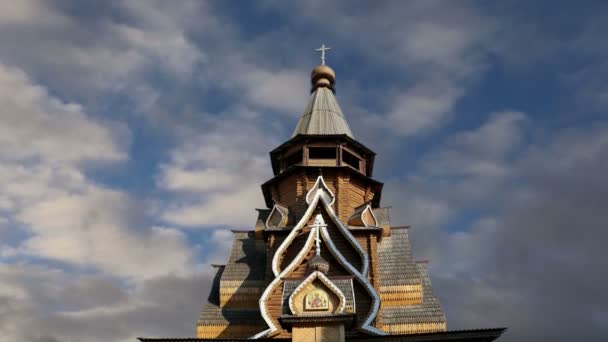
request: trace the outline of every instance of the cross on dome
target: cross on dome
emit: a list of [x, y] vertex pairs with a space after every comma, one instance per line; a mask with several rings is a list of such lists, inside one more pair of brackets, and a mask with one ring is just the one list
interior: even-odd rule
[[319, 234], [319, 230], [321, 226], [326, 226], [326, 225], [321, 214], [317, 214], [315, 218], [315, 220], [313, 224], [313, 228], [315, 231], [315, 240], [316, 254], [319, 255], [320, 253], [320, 242], [321, 242]]
[[314, 50], [319, 51], [321, 51], [321, 56], [322, 64], [325, 65], [325, 51], [333, 49], [330, 47], [326, 47], [323, 43], [320, 48]]

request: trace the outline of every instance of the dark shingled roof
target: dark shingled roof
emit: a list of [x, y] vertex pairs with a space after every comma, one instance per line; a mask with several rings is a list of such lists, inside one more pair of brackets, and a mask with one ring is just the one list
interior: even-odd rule
[[231, 253], [221, 279], [223, 281], [230, 280], [253, 281], [255, 283], [264, 282], [265, 269], [266, 263], [266, 249], [264, 241], [255, 239], [253, 230], [243, 232], [235, 232]]
[[227, 309], [219, 307], [220, 301], [220, 283], [224, 281], [243, 281], [241, 287], [259, 287], [263, 289], [266, 285], [264, 278], [266, 257], [266, 249], [263, 241], [255, 240], [254, 232], [250, 231], [243, 231], [239, 232], [234, 232], [234, 239], [231, 254], [228, 262], [226, 266], [219, 266], [216, 274], [214, 278], [208, 300], [201, 313], [198, 324], [238, 324], [259, 325], [263, 326], [265, 324], [258, 309]]
[[265, 229], [265, 223], [271, 211], [271, 209], [256, 209], [258, 212], [258, 217], [256, 221], [256, 229]]
[[[340, 279], [330, 278], [331, 281], [344, 293], [346, 301], [345, 306], [345, 311], [354, 311], [355, 307], [355, 303], [352, 282], [352, 278], [346, 279], [342, 278]], [[297, 287], [305, 279], [286, 279], [284, 283], [284, 287], [282, 300], [283, 306], [283, 313], [291, 313], [289, 307], [288, 301], [290, 296]]]
[[446, 319], [441, 306], [438, 300], [434, 295], [432, 289], [431, 281], [427, 271], [425, 263], [420, 263], [414, 266], [416, 266], [422, 280], [423, 290], [423, 302], [422, 304], [399, 307], [388, 307], [383, 309], [384, 324], [418, 323], [435, 322], [439, 323], [447, 321]]
[[200, 326], [203, 321], [205, 325], [244, 324], [242, 325], [248, 325], [265, 326], [265, 322], [261, 316], [259, 309], [226, 309], [211, 305], [206, 305], [201, 314], [199, 321]]
[[212, 282], [212, 284], [208, 298], [208, 302], [213, 305], [218, 306], [219, 306], [220, 300], [220, 280], [224, 271], [225, 267], [225, 266], [221, 265], [216, 267], [217, 271]]
[[372, 210], [377, 221], [377, 224], [379, 227], [390, 226], [391, 222], [390, 224], [389, 208], [387, 207], [383, 208], [373, 208]]
[[219, 307], [220, 299], [220, 279], [225, 271], [223, 266], [220, 266], [214, 278], [208, 299], [208, 301], [205, 305], [198, 320], [198, 325], [207, 324], [205, 325], [214, 324], [220, 325], [227, 324], [236, 324], [259, 325], [263, 326], [265, 324], [258, 309], [249, 310], [245, 309], [223, 309]]
[[378, 246], [378, 250], [380, 277], [380, 282], [382, 286], [399, 285], [409, 285], [421, 283], [419, 272], [413, 259], [408, 234], [408, 229], [398, 229], [392, 228], [391, 235], [382, 239]]

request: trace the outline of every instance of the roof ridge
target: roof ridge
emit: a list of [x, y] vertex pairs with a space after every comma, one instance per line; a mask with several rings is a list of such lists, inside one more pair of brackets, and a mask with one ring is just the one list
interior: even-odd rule
[[339, 105], [337, 100], [331, 90], [324, 87], [316, 88], [312, 94], [304, 112], [301, 116], [292, 136], [301, 135], [346, 135], [354, 139], [354, 136]]

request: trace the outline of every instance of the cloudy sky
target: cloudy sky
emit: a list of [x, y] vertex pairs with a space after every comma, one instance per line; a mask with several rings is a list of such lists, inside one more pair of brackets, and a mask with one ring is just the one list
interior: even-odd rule
[[264, 207], [259, 185], [272, 176], [267, 152], [289, 138], [308, 99], [309, 71], [320, 59], [314, 49], [323, 42], [335, 48], [328, 53], [329, 64], [338, 72], [337, 97], [357, 138], [378, 153], [374, 177], [385, 183], [382, 205], [390, 206], [394, 225], [409, 224], [416, 258], [431, 260], [432, 281], [447, 313], [449, 329], [510, 327], [501, 341], [575, 340], [602, 341], [608, 333], [607, 256], [608, 224], [608, 85], [607, 4], [603, 2], [504, 1], [496, 2], [443, 1], [345, 2], [308, 1], [304, 2], [258, 1], [254, 6], [244, 2], [111, 1], [107, 2], [2, 0], [0, 16], [0, 336], [7, 341], [134, 341], [136, 336], [194, 336], [198, 313], [206, 299], [211, 275], [209, 264], [225, 262], [233, 229], [253, 229], [256, 207]]

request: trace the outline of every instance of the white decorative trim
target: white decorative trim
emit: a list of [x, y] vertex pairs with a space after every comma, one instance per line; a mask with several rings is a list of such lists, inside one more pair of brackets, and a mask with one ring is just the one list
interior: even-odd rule
[[[280, 267], [279, 262], [281, 257], [287, 248], [299, 234], [300, 231], [308, 221], [312, 213], [313, 213], [320, 198], [322, 198], [325, 205], [325, 209], [329, 212], [332, 219], [346, 237], [349, 242], [357, 251], [361, 258], [362, 264], [361, 273], [365, 276], [367, 276], [369, 269], [369, 263], [368, 256], [366, 252], [350, 232], [348, 228], [345, 227], [331, 206], [335, 198], [325, 183], [322, 176], [319, 176], [313, 188], [308, 192], [307, 197], [308, 208], [300, 220], [283, 242], [277, 249], [272, 260], [272, 266], [273, 274], [277, 277], [280, 272]], [[317, 190], [314, 197], [309, 201], [309, 197], [315, 188], [317, 188]], [[332, 195], [330, 196], [326, 196], [323, 189], [325, 188]], [[319, 189], [319, 185], [323, 185], [323, 187]], [[332, 201], [327, 200], [330, 197]]]
[[[351, 223], [354, 219], [359, 218], [363, 224], [363, 226], [367, 228], [370, 227], [377, 227], [378, 223], [378, 221], [370, 205], [369, 204], [365, 204], [355, 209], [354, 213], [349, 217], [347, 221], [348, 225], [352, 225], [359, 226], [359, 224], [353, 224]], [[366, 211], [370, 213], [374, 222], [371, 224], [365, 220], [365, 215]]]
[[281, 272], [279, 263], [282, 255], [283, 255], [287, 248], [299, 234], [302, 229], [307, 222], [314, 211], [321, 195], [314, 197], [313, 202], [306, 211], [303, 216], [297, 224], [291, 231], [283, 242], [277, 249], [273, 257], [272, 264], [272, 268], [274, 276], [278, 277]]
[[360, 329], [368, 333], [381, 336], [385, 336], [389, 334], [385, 331], [380, 329], [373, 326], [362, 326]]
[[[255, 339], [263, 337], [276, 332], [278, 328], [270, 317], [267, 311], [266, 301], [276, 285], [283, 277], [297, 267], [313, 245], [314, 237], [313, 231], [320, 228], [324, 241], [328, 244], [330, 251], [338, 261], [354, 275], [372, 297], [372, 309], [363, 322], [361, 329], [370, 333], [378, 335], [387, 335], [384, 331], [374, 328], [371, 324], [377, 315], [380, 305], [380, 297], [366, 277], [369, 270], [369, 262], [367, 253], [340, 220], [331, 206], [335, 200], [335, 196], [324, 182], [323, 177], [319, 176], [312, 189], [307, 193], [306, 200], [309, 206], [303, 216], [287, 237], [276, 250], [272, 262], [272, 269], [275, 277], [265, 290], [259, 300], [260, 311], [269, 328], [251, 337]], [[358, 252], [361, 257], [362, 263], [361, 272], [346, 260], [336, 247], [330, 237], [326, 227], [317, 225], [310, 232], [304, 247], [285, 269], [280, 270], [279, 262], [282, 255], [297, 236], [307, 222], [319, 203], [319, 198], [323, 204], [330, 217], [350, 243]]]
[[[277, 275], [265, 290], [259, 300], [261, 314], [270, 328], [251, 337], [255, 339], [266, 336], [271, 333], [275, 332], [278, 328], [274, 323], [267, 311], [267, 307], [266, 302], [273, 289], [282, 278], [300, 264], [302, 260], [308, 253], [313, 246], [315, 234], [313, 234], [314, 230], [312, 228], [308, 235], [308, 237], [303, 247], [290, 264]], [[273, 261], [273, 271], [278, 259], [276, 252]], [[292, 231], [289, 236], [296, 232], [296, 227], [298, 231], [303, 227], [296, 226]], [[315, 209], [310, 207], [307, 211], [308, 215]], [[286, 239], [279, 248], [284, 246], [288, 239]], [[303, 226], [302, 222], [306, 221], [301, 220], [298, 225]], [[316, 203], [321, 196], [317, 196], [315, 200]]]
[[262, 338], [267, 336], [274, 331], [276, 331], [276, 329], [272, 330], [274, 329], [269, 328], [261, 332], [250, 337], [249, 339], [257, 339]]
[[[365, 227], [375, 227], [378, 225], [378, 221], [370, 205], [368, 204], [361, 214], [361, 218], [363, 223], [364, 223]], [[366, 213], [364, 212], [369, 212], [371, 215], [374, 221], [374, 224], [371, 225], [366, 222], [364, 214]]]
[[339, 251], [331, 239], [326, 227], [322, 227], [321, 232], [324, 240], [328, 246], [328, 248], [332, 254], [343, 266], [349, 270], [364, 287], [373, 299], [372, 302], [372, 309], [365, 318], [361, 327], [361, 329], [380, 335], [385, 335], [385, 332], [379, 333], [379, 330], [371, 325], [376, 317], [380, 308], [380, 297], [375, 289], [368, 279], [361, 274], [356, 268], [349, 263]]
[[344, 311], [346, 304], [346, 298], [344, 294], [329, 278], [319, 271], [315, 271], [308, 276], [292, 293], [289, 298], [289, 307], [292, 313], [292, 314], [296, 314], [296, 311], [294, 302], [294, 298], [298, 293], [302, 291], [305, 286], [311, 283], [316, 279], [318, 279], [324, 284], [332, 290], [339, 298], [339, 305], [336, 311], [337, 313], [341, 313]]
[[[312, 201], [310, 196], [314, 196], [321, 190], [325, 190], [323, 191], [327, 193], [323, 195], [324, 200], [329, 203], [329, 206], [333, 205], [335, 200], [335, 196], [326, 184], [322, 176], [318, 176], [317, 180], [313, 186], [309, 191], [306, 196], [306, 202], [310, 205]], [[328, 200], [328, 198], [331, 199], [332, 200]]]
[[277, 212], [279, 213], [281, 217], [279, 225], [275, 227], [283, 227], [287, 220], [286, 212], [287, 214], [288, 210], [288, 209], [276, 203], [275, 203], [270, 213], [265, 222], [265, 225], [267, 229], [272, 228], [275, 226], [270, 226], [270, 221], [274, 214]]
[[354, 247], [360, 255], [362, 263], [360, 272], [366, 277], [368, 275], [369, 267], [369, 262], [367, 253], [352, 234], [348, 228], [342, 223], [337, 215], [333, 209], [323, 200], [323, 203], [332, 220], [346, 237], [352, 247]]

